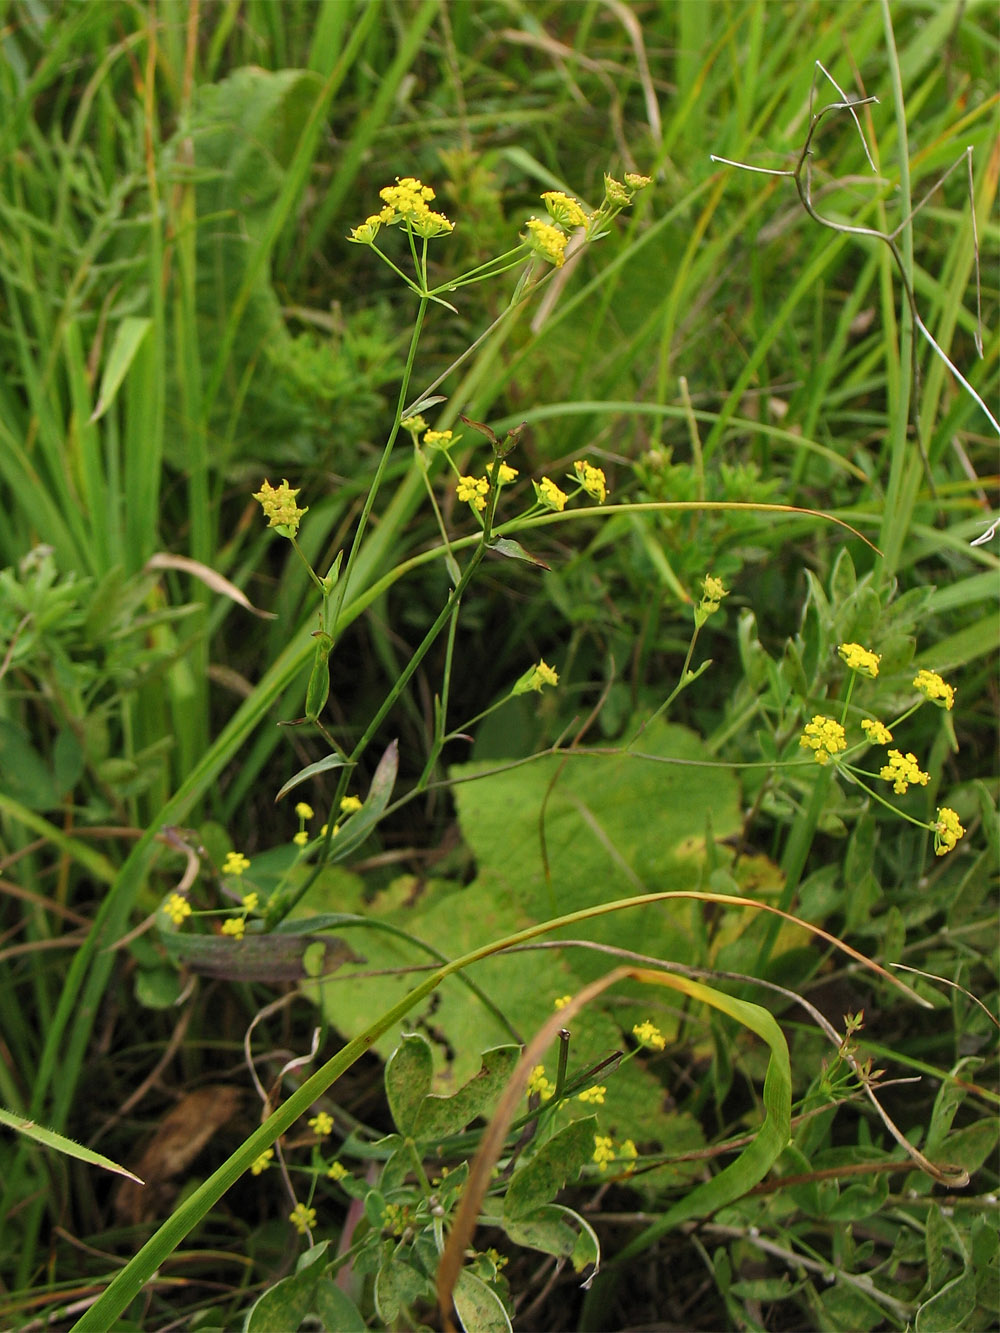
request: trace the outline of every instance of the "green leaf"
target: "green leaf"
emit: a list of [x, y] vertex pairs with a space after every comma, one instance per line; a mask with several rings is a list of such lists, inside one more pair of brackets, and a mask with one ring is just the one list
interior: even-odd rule
[[528, 562], [547, 571], [552, 567], [539, 558], [535, 557], [529, 552], [517, 541], [509, 538], [498, 537], [488, 542], [488, 549], [495, 553], [508, 558]]
[[386, 1094], [393, 1120], [400, 1133], [406, 1136], [413, 1136], [419, 1108], [431, 1088], [433, 1061], [430, 1045], [421, 1034], [406, 1034], [386, 1065], [385, 1074]]
[[361, 809], [352, 815], [348, 823], [332, 841], [328, 862], [334, 863], [344, 859], [364, 843], [381, 819], [394, 789], [398, 768], [398, 741], [393, 741], [385, 750], [373, 776], [368, 795]]
[[323, 759], [307, 766], [300, 770], [282, 786], [275, 797], [275, 801], [279, 800], [290, 791], [309, 779], [318, 775], [344, 766], [345, 762], [341, 757], [335, 754], [330, 754]]
[[541, 1147], [528, 1164], [515, 1172], [510, 1181], [504, 1200], [504, 1224], [509, 1220], [515, 1223], [536, 1213], [541, 1206], [551, 1201], [567, 1182], [575, 1180], [583, 1166], [593, 1158], [597, 1117], [589, 1116], [572, 1122]]
[[496, 1101], [511, 1076], [520, 1056], [520, 1047], [509, 1045], [491, 1049], [483, 1053], [481, 1067], [478, 1073], [452, 1096], [428, 1094], [416, 1112], [413, 1131], [414, 1137], [423, 1140], [437, 1141], [461, 1131], [475, 1119], [486, 1114]]
[[421, 1297], [433, 1300], [434, 1292], [431, 1282], [406, 1261], [404, 1248], [400, 1247], [394, 1250], [388, 1249], [377, 1272], [374, 1287], [375, 1306], [380, 1319], [390, 1327], [396, 1326], [402, 1312]]
[[364, 1333], [366, 1326], [363, 1316], [356, 1305], [345, 1292], [330, 1279], [324, 1276], [317, 1283], [314, 1298], [314, 1309], [322, 1327], [327, 1330], [337, 1330], [337, 1333]]
[[41, 811], [52, 809], [59, 805], [59, 794], [51, 772], [28, 738], [27, 733], [15, 722], [0, 717], [0, 792], [30, 810]]
[[152, 326], [152, 321], [149, 317], [126, 316], [116, 330], [101, 381], [98, 399], [90, 418], [92, 424], [101, 418], [111, 405], [144, 339]]
[[315, 1311], [317, 1286], [324, 1277], [325, 1267], [323, 1263], [330, 1241], [324, 1241], [308, 1250], [301, 1256], [295, 1273], [278, 1281], [257, 1300], [248, 1312], [243, 1325], [243, 1333], [295, 1333], [304, 1319]]
[[598, 1267], [600, 1259], [600, 1246], [595, 1232], [582, 1216], [570, 1209], [556, 1204], [545, 1204], [527, 1215], [513, 1219], [505, 1217], [503, 1223], [505, 1232], [514, 1243], [562, 1258], [570, 1258], [576, 1272], [581, 1272], [589, 1266]]
[[975, 1275], [971, 1268], [967, 1269], [947, 1283], [933, 1296], [918, 1308], [915, 1319], [916, 1333], [957, 1333], [974, 1312], [976, 1304], [976, 1286]]
[[512, 1325], [500, 1298], [484, 1281], [466, 1269], [462, 1269], [459, 1273], [452, 1296], [456, 1311], [465, 1333], [511, 1333]]
[[54, 1131], [41, 1126], [0, 1106], [0, 1123], [35, 1142], [81, 1161], [121, 1175], [140, 1184], [145, 1184], [139, 1177], [105, 1157]]

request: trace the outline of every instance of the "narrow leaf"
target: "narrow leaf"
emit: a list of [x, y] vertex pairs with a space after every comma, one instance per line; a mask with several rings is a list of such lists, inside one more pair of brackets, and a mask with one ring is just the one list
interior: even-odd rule
[[30, 1120], [15, 1114], [4, 1108], [0, 1108], [0, 1123], [45, 1146], [89, 1164], [94, 1165], [128, 1178], [140, 1185], [145, 1184], [138, 1176], [103, 1156], [54, 1131], [38, 1125]]
[[97, 421], [107, 410], [113, 401], [121, 384], [124, 379], [139, 348], [152, 325], [152, 320], [148, 317], [126, 316], [117, 328], [103, 374], [97, 403], [90, 418], [92, 423]]
[[488, 546], [489, 550], [502, 556], [527, 562], [546, 570], [550, 570], [551, 566], [539, 558], [532, 555], [518, 542], [512, 539], [500, 537], [491, 541]]
[[345, 762], [342, 758], [335, 754], [330, 754], [323, 759], [307, 766], [300, 770], [284, 784], [275, 797], [275, 801], [279, 800], [285, 795], [303, 782], [315, 776], [344, 766]]

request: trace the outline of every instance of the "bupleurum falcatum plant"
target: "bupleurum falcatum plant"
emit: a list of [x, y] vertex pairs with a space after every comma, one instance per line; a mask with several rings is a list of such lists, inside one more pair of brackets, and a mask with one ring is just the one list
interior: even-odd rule
[[[231, 978], [281, 974], [309, 986], [355, 957], [340, 937], [359, 926], [391, 932], [431, 958], [431, 974], [364, 1021], [366, 1029], [276, 1104], [247, 1061], [263, 1107], [261, 1128], [176, 1213], [169, 1224], [180, 1236], [242, 1172], [282, 1174], [288, 1224], [312, 1246], [299, 1270], [261, 1298], [260, 1321], [269, 1303], [322, 1290], [327, 1322], [354, 1326], [363, 1316], [333, 1279], [349, 1268], [356, 1284], [372, 1278], [374, 1311], [386, 1326], [416, 1326], [435, 1300], [469, 1329], [508, 1327], [513, 1305], [497, 1250], [471, 1243], [477, 1218], [503, 1231], [508, 1241], [568, 1261], [580, 1274], [599, 1265], [600, 1246], [584, 1215], [553, 1202], [565, 1182], [637, 1178], [670, 1159], [639, 1148], [610, 1105], [614, 1083], [664, 1055], [668, 1037], [649, 1014], [614, 1034], [620, 1046], [594, 1060], [573, 1020], [609, 987], [623, 983], [662, 988], [717, 1011], [754, 1034], [768, 1050], [764, 1126], [728, 1165], [683, 1193], [655, 1224], [662, 1229], [721, 1208], [760, 1182], [788, 1140], [792, 1082], [785, 1037], [767, 1009], [712, 986], [717, 974], [685, 962], [618, 950], [621, 966], [557, 1000], [557, 1008], [527, 1042], [467, 968], [560, 929], [585, 928], [605, 916], [689, 900], [796, 921], [787, 911], [712, 886], [638, 893], [561, 913], [552, 894], [548, 919], [513, 931], [450, 959], [402, 928], [372, 915], [345, 911], [300, 913], [326, 870], [356, 854], [382, 820], [394, 798], [399, 762], [397, 742], [384, 749], [364, 796], [348, 790], [369, 747], [433, 645], [444, 638], [444, 661], [425, 766], [396, 806], [428, 790], [445, 747], [517, 697], [559, 686], [559, 671], [544, 660], [527, 663], [500, 698], [456, 727], [448, 721], [460, 609], [487, 553], [547, 569], [518, 539], [522, 529], [573, 517], [576, 501], [607, 511], [608, 476], [590, 457], [578, 457], [564, 475], [532, 477], [529, 491], [515, 462], [521, 430], [493, 431], [449, 409], [435, 422], [428, 415], [445, 400], [435, 392], [467, 352], [415, 399], [410, 393], [425, 312], [466, 287], [520, 267], [509, 312], [550, 279], [572, 248], [591, 244], [649, 180], [630, 174], [621, 182], [606, 176], [604, 200], [593, 212], [561, 191], [545, 192], [546, 217], [528, 219], [516, 247], [462, 274], [431, 283], [428, 247], [446, 242], [457, 224], [433, 207], [434, 189], [409, 176], [380, 191], [383, 207], [352, 230], [350, 239], [389, 266], [417, 302], [393, 423], [348, 545], [323, 572], [312, 566], [299, 537], [311, 508], [288, 478], [264, 479], [254, 494], [269, 525], [303, 562], [319, 601], [315, 645], [299, 724], [316, 728], [329, 752], [284, 781], [277, 798], [331, 774], [337, 781], [324, 818], [305, 799], [297, 802], [284, 845], [260, 851], [227, 850], [211, 872], [206, 905], [196, 878], [164, 897], [157, 920], [171, 956], [193, 969]], [[413, 473], [424, 487], [441, 542], [428, 558], [441, 559], [451, 583], [445, 602], [370, 719], [346, 740], [327, 719], [338, 640], [348, 622], [375, 504], [401, 436], [409, 440]], [[468, 1003], [488, 1011], [510, 1040], [482, 1050], [480, 1071], [446, 1097], [434, 1091], [432, 1049], [423, 1034], [405, 1034], [387, 1063], [384, 1083], [395, 1130], [379, 1139], [345, 1123], [325, 1094], [338, 1077], [450, 977], [466, 988]], [[890, 750], [880, 776], [867, 775], [850, 756], [902, 726], [909, 712], [848, 750], [845, 731], [856, 674], [877, 675], [876, 655], [849, 643], [843, 654], [852, 674], [839, 721], [817, 714], [802, 735], [817, 762], [859, 782], [918, 783], [909, 754]], [[693, 661], [700, 634], [729, 594], [721, 579], [706, 572], [691, 610], [691, 636], [677, 683], [620, 752], [623, 759], [647, 757], [636, 748], [675, 700], [711, 666]], [[92, 1312], [94, 1319], [119, 1308], [120, 1290], [144, 1271], [138, 1260], [113, 1282]], [[358, 1205], [335, 1253], [313, 1234], [337, 1227], [344, 1195]], [[962, 830], [949, 808], [940, 809], [935, 829], [939, 848], [953, 847]], [[798, 924], [887, 979], [886, 971], [817, 928]], [[448, 517], [456, 506], [472, 532], [454, 532]], [[558, 1037], [557, 1063], [549, 1072], [543, 1054]], [[846, 1038], [827, 1023], [824, 1032], [839, 1051]], [[153, 1239], [146, 1263], [167, 1243]]]

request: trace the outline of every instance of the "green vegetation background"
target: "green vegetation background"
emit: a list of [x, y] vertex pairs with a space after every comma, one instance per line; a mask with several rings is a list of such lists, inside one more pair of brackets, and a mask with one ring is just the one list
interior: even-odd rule
[[[790, 180], [720, 166], [709, 157], [791, 169], [807, 129], [818, 60], [851, 93], [880, 102], [864, 110], [876, 172], [839, 116], [822, 133], [813, 162], [815, 192], [829, 218], [891, 231], [969, 147], [974, 197], [964, 165], [923, 206], [899, 241], [923, 320], [962, 373], [994, 409], [997, 400], [997, 28], [991, 5], [842, 3], [438, 2], [0, 4], [0, 1102], [130, 1163], [176, 1097], [210, 1082], [247, 1084], [242, 1034], [274, 990], [256, 981], [199, 981], [189, 993], [150, 932], [134, 934], [183, 872], [185, 840], [219, 863], [236, 847], [265, 868], [297, 829], [279, 785], [327, 751], [318, 736], [274, 725], [301, 714], [316, 606], [305, 569], [265, 530], [250, 493], [286, 475], [309, 506], [302, 548], [325, 569], [351, 533], [391, 422], [413, 300], [346, 232], [376, 208], [378, 189], [398, 175], [431, 182], [457, 228], [434, 246], [438, 276], [473, 265], [513, 244], [545, 188], [600, 203], [604, 171], [654, 178], [612, 233], [442, 386], [441, 425], [462, 413], [500, 431], [528, 423], [514, 461], [524, 477], [562, 474], [582, 456], [607, 472], [613, 501], [762, 501], [822, 510], [853, 524], [880, 553], [842, 529], [801, 516], [708, 511], [628, 514], [542, 529], [530, 535], [551, 573], [499, 560], [474, 587], [457, 630], [451, 707], [456, 718], [480, 712], [543, 657], [561, 674], [559, 692], [519, 699], [446, 754], [438, 788], [397, 812], [350, 871], [329, 872], [312, 911], [363, 909], [410, 928], [455, 955], [492, 932], [633, 889], [698, 886], [775, 895], [796, 886], [798, 910], [884, 963], [905, 962], [965, 987], [996, 1012], [997, 544], [970, 547], [997, 511], [996, 441], [985, 416], [940, 360], [922, 346], [913, 377], [899, 277], [879, 242], [822, 229], [806, 218]], [[823, 1328], [986, 1328], [996, 1303], [995, 1035], [967, 990], [918, 985], [937, 1007], [931, 1018], [783, 936], [769, 975], [803, 987], [837, 1020], [866, 1008], [867, 1048], [893, 1075], [921, 1074], [898, 1094], [903, 1127], [930, 1154], [977, 1172], [964, 1194], [939, 1205], [875, 1120], [857, 1106], [797, 1145], [811, 1167], [876, 1159], [888, 1191], [820, 1197], [835, 1181], [751, 1201], [689, 1239], [680, 1233], [655, 1242], [659, 1267], [681, 1273], [679, 1293], [651, 1276], [600, 1314], [568, 1297], [546, 1327], [618, 1326], [664, 1311], [683, 1323], [686, 1294], [710, 1278], [705, 1327], [754, 1327], [762, 1304]], [[835, 644], [857, 638], [885, 655], [877, 696], [886, 716], [905, 707], [915, 665], [956, 684], [953, 717], [926, 707], [904, 743], [925, 760], [933, 785], [901, 802], [918, 821], [953, 804], [968, 832], [952, 858], [934, 859], [931, 838], [842, 786], [772, 764], [841, 684]], [[335, 659], [327, 722], [349, 741], [367, 722], [447, 596], [435, 535], [408, 447], [399, 446]], [[0, 1305], [12, 1327], [103, 1282], [143, 1228], [119, 1214], [92, 1170], [6, 1137]], [[760, 1053], [730, 1029], [688, 1009], [662, 1015], [671, 1060], [622, 1074], [621, 1130], [680, 1154], [755, 1126]], [[179, 1255], [175, 1275], [225, 1274], [225, 1292], [160, 1288], [130, 1328], [234, 1318], [254, 1292], [293, 1262], [277, 1186], [243, 1182]], [[586, 740], [614, 750], [675, 685], [689, 639], [692, 601], [706, 572], [733, 590], [700, 642], [711, 669], [680, 697], [647, 749], [723, 769], [575, 759], [548, 801], [547, 882], [536, 833], [556, 759], [448, 785], [577, 732], [599, 703]], [[669, 914], [593, 936], [614, 945], [747, 971], [776, 948], [765, 929]], [[598, 968], [575, 951], [487, 965], [482, 980], [528, 1031]], [[505, 307], [514, 279], [475, 289], [428, 317], [415, 385], [430, 385]], [[444, 654], [430, 658], [373, 747], [357, 787], [366, 790], [379, 750], [397, 738], [403, 788], [422, 771]], [[460, 993], [445, 995], [434, 1034], [441, 1077], [467, 1077], [495, 1034]], [[320, 999], [323, 1019], [346, 1036], [396, 983], [332, 982]], [[829, 1052], [795, 1015], [785, 1016], [800, 1096]], [[384, 1114], [374, 1061], [345, 1080], [342, 1105], [361, 1121]], [[271, 1030], [274, 1049], [303, 1051], [317, 1010], [300, 1001]], [[645, 1009], [596, 1013], [580, 1049], [603, 1049]], [[253, 1128], [250, 1097], [212, 1148], [214, 1162]], [[396, 965], [389, 936], [348, 942], [367, 958]], [[469, 521], [442, 483], [437, 490], [452, 531]], [[976, 250], [982, 270], [983, 351], [977, 353]], [[479, 437], [462, 441], [463, 471], [480, 466]], [[270, 620], [241, 605], [212, 576], [223, 576]], [[856, 1279], [826, 1290], [824, 1264]], [[748, 1227], [769, 1236], [773, 1251], [754, 1249]], [[634, 1193], [614, 1199], [616, 1215], [636, 1207]], [[655, 1213], [664, 1198], [651, 1186], [642, 1205]]]

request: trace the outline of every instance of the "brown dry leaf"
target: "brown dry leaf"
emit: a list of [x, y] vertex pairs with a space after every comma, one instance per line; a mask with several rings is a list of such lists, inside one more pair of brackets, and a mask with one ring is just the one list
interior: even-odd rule
[[168, 569], [172, 569], [191, 574], [207, 586], [211, 591], [225, 596], [252, 613], [262, 618], [271, 619], [276, 618], [276, 614], [255, 607], [241, 590], [227, 579], [203, 563], [187, 557], [165, 553], [156, 553], [148, 560], [145, 567], [146, 572]]
[[185, 1094], [175, 1107], [165, 1116], [138, 1162], [135, 1171], [147, 1184], [142, 1185], [126, 1179], [115, 1192], [113, 1206], [116, 1217], [121, 1223], [135, 1225], [152, 1222], [165, 1213], [178, 1189], [170, 1182], [185, 1170], [216, 1132], [237, 1114], [241, 1101], [239, 1089], [226, 1085], [210, 1085]]

